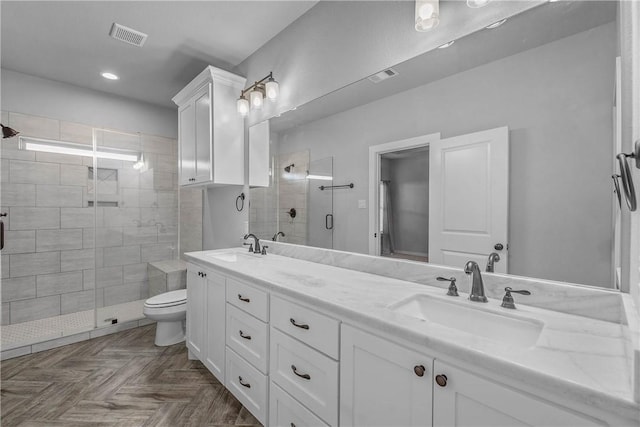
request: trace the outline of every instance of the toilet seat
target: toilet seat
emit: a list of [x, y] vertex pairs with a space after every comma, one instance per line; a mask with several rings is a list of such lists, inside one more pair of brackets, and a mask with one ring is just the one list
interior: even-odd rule
[[157, 295], [145, 301], [144, 307], [148, 309], [156, 309], [180, 306], [182, 305], [186, 305], [186, 301], [187, 297], [185, 288], [180, 290], [172, 291]]

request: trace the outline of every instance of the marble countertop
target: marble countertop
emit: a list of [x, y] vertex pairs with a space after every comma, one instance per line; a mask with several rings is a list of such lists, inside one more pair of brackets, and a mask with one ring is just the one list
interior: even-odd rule
[[[511, 346], [459, 330], [405, 315], [388, 308], [399, 302], [417, 294], [478, 309], [478, 303], [470, 302], [462, 291], [459, 298], [445, 296], [441, 287], [430, 286], [278, 255], [259, 256], [247, 253], [245, 248], [186, 253], [186, 260], [211, 266], [281, 294], [290, 296], [320, 309], [333, 313], [347, 323], [364, 325], [425, 349], [425, 353], [439, 357], [450, 356], [463, 366], [467, 363], [472, 366], [494, 371], [505, 377], [517, 378], [529, 385], [546, 392], [620, 415], [628, 419], [640, 419], [640, 405], [634, 401], [632, 335], [635, 327], [523, 305], [506, 313], [499, 300], [490, 298], [488, 304], [481, 304], [481, 310], [503, 315], [516, 316], [524, 320], [543, 322], [544, 326], [535, 345], [530, 347]], [[516, 306], [520, 298], [527, 298], [515, 294]]]

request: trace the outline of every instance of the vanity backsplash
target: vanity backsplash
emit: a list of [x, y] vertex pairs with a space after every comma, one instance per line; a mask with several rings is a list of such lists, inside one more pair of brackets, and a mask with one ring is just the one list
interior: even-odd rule
[[[484, 282], [486, 295], [490, 298], [501, 299], [505, 292], [506, 285], [518, 290], [525, 289], [531, 292], [530, 296], [515, 296], [517, 303], [615, 323], [627, 324], [622, 297], [620, 292], [567, 283], [482, 272], [482, 277]], [[378, 275], [447, 289], [448, 282], [436, 281], [437, 276], [455, 277], [462, 297], [469, 293], [469, 279], [463, 271], [463, 265], [458, 269], [430, 264], [313, 247], [296, 245], [279, 242], [269, 242], [269, 253], [347, 269], [370, 273]]]

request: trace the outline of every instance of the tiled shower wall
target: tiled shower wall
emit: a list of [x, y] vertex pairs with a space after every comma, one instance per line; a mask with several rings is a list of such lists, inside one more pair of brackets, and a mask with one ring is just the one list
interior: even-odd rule
[[[2, 178], [1, 211], [10, 213], [5, 219], [6, 245], [1, 254], [2, 266], [2, 324], [11, 324], [79, 311], [146, 298], [148, 294], [147, 262], [177, 258], [178, 215], [177, 144], [175, 140], [157, 136], [125, 134], [107, 131], [97, 131], [99, 145], [143, 152], [146, 166], [139, 170], [134, 169], [132, 162], [98, 159], [98, 184], [94, 183], [90, 169], [93, 159], [86, 157], [18, 150], [17, 138], [2, 140], [0, 153]], [[84, 125], [10, 112], [2, 112], [2, 123], [20, 131], [22, 135], [92, 145], [92, 128]], [[98, 190], [98, 206], [95, 210], [89, 202], [94, 200], [93, 187]]]
[[[278, 222], [279, 230], [285, 233], [285, 237], [280, 240], [289, 243], [306, 245], [308, 242], [307, 220], [308, 216], [308, 188], [309, 184], [306, 178], [307, 172], [309, 168], [310, 155], [308, 150], [293, 153], [279, 155], [275, 174], [278, 178], [278, 212], [279, 218]], [[292, 207], [296, 210], [296, 215], [293, 219], [289, 213]], [[294, 165], [289, 172], [284, 171], [284, 167], [292, 164]]]

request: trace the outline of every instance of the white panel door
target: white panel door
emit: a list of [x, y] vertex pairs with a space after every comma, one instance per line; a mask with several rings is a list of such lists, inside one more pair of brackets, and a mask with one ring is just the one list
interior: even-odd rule
[[221, 383], [225, 383], [225, 328], [226, 314], [225, 279], [223, 276], [207, 271], [205, 276], [206, 282], [206, 349], [206, 355], [204, 360], [204, 364]]
[[342, 329], [340, 374], [340, 426], [430, 426], [432, 422], [432, 367], [433, 359], [378, 337], [343, 324]]
[[430, 146], [429, 193], [429, 259], [432, 263], [463, 268], [467, 261], [474, 260], [482, 267], [486, 264], [488, 256], [491, 252], [497, 252], [500, 256], [501, 260], [495, 264], [495, 272], [507, 273], [508, 193], [509, 155], [508, 146], [508, 127], [494, 129], [435, 141]]
[[186, 337], [187, 346], [193, 356], [202, 361], [203, 359], [205, 347], [206, 310], [205, 285], [204, 280], [197, 274], [201, 271], [194, 267], [196, 269], [188, 268], [187, 273], [187, 290]]
[[[596, 420], [582, 416], [570, 411], [542, 401], [504, 386], [471, 374], [436, 360], [434, 364], [434, 378], [440, 382], [434, 381], [433, 404], [433, 425], [441, 427], [454, 426], [458, 427], [471, 426], [511, 427], [526, 426], [600, 426], [605, 425]], [[446, 376], [446, 381], [442, 383], [442, 376], [438, 380], [437, 375]]]

